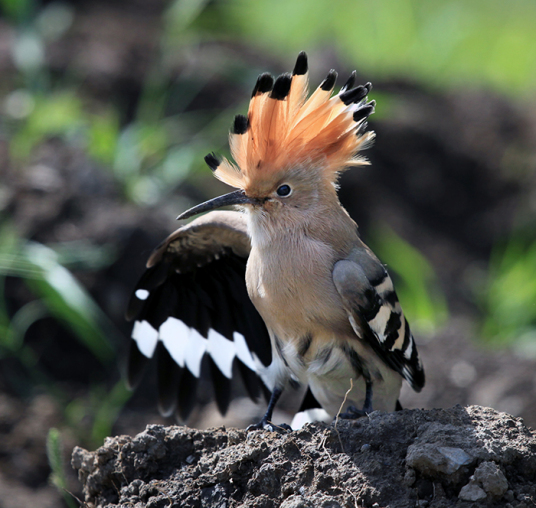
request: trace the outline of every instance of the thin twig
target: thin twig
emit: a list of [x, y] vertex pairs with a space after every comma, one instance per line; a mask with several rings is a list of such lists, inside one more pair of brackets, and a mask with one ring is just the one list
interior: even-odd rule
[[346, 403], [349, 393], [352, 391], [353, 387], [353, 378], [350, 378], [350, 387], [345, 394], [344, 398], [338, 411], [335, 419], [335, 423], [334, 427], [337, 433], [341, 447], [343, 453], [345, 453], [344, 451], [344, 447], [337, 427], [339, 418], [339, 416], [341, 413], [343, 408]]

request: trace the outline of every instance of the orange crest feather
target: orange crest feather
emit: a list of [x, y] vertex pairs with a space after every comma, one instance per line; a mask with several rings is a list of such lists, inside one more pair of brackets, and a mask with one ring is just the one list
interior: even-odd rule
[[231, 153], [237, 165], [225, 159], [218, 159], [213, 153], [204, 158], [218, 178], [232, 187], [244, 188], [259, 179], [264, 180], [279, 171], [305, 164], [318, 165], [334, 180], [336, 173], [348, 167], [368, 164], [365, 159], [357, 155], [359, 151], [369, 147], [374, 138], [374, 132], [366, 130], [368, 116], [374, 112], [375, 101], [367, 102], [366, 97], [371, 88], [370, 83], [354, 88], [355, 70], [337, 95], [332, 95], [337, 75], [333, 69], [308, 99], [308, 77], [307, 56], [303, 51], [298, 57], [293, 73], [282, 74], [274, 81], [271, 75], [265, 73], [259, 76], [252, 95], [247, 116], [237, 115], [229, 138]]

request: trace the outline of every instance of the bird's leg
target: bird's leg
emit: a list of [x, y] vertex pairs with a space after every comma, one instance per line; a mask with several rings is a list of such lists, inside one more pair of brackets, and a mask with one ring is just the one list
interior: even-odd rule
[[292, 430], [290, 426], [286, 424], [275, 425], [271, 423], [273, 413], [275, 406], [281, 395], [284, 389], [276, 387], [272, 392], [266, 413], [263, 417], [258, 423], [248, 426], [247, 431], [258, 430], [264, 429], [265, 430], [274, 431], [274, 427], [281, 428], [285, 430]]
[[346, 412], [340, 414], [339, 417], [345, 419], [357, 419], [366, 416], [373, 411], [372, 402], [372, 382], [370, 379], [366, 379], [366, 392], [364, 404], [362, 410], [358, 409], [354, 406], [349, 406]]

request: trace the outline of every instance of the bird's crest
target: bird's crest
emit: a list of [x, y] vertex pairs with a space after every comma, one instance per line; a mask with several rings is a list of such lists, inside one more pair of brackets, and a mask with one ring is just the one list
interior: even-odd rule
[[280, 75], [275, 81], [271, 75], [266, 73], [260, 75], [254, 88], [247, 116], [236, 115], [230, 134], [230, 150], [236, 164], [210, 153], [204, 159], [218, 178], [232, 187], [245, 189], [253, 182], [259, 179], [263, 180], [277, 172], [305, 164], [319, 167], [333, 180], [338, 172], [347, 168], [367, 164], [366, 160], [357, 153], [371, 145], [375, 133], [367, 130], [367, 117], [374, 112], [375, 101], [368, 102], [366, 97], [372, 87], [370, 83], [354, 87], [355, 70], [338, 94], [332, 96], [337, 74], [333, 69], [316, 90], [308, 97], [308, 67], [306, 54], [302, 52], [298, 57], [293, 72]]

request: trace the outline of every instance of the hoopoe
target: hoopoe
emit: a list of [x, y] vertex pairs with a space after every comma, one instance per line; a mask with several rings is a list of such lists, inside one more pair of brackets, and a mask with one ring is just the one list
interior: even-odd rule
[[[168, 415], [175, 411], [186, 420], [196, 401], [196, 387], [202, 371], [211, 373], [218, 408], [224, 415], [230, 403], [230, 380], [239, 373], [250, 396], [255, 400], [264, 388], [270, 392], [267, 414], [252, 428], [269, 428], [275, 404], [286, 387], [308, 389], [302, 409], [311, 408], [316, 402], [332, 417], [358, 418], [374, 410], [393, 411], [400, 406], [398, 400], [403, 378], [418, 392], [424, 385], [424, 373], [414, 340], [385, 267], [359, 237], [357, 225], [337, 200], [337, 176], [344, 170], [369, 163], [358, 153], [371, 145], [375, 134], [367, 129], [367, 117], [374, 112], [375, 101], [366, 102], [371, 85], [354, 86], [355, 70], [336, 96], [332, 94], [338, 74], [333, 70], [308, 98], [308, 56], [301, 52], [292, 73], [281, 74], [277, 79], [266, 73], [259, 76], [252, 95], [247, 116], [236, 115], [229, 138], [231, 153], [236, 164], [210, 153], [204, 159], [217, 178], [238, 190], [196, 206], [180, 215], [179, 220], [210, 211], [174, 232], [155, 249], [130, 301], [127, 317], [135, 320], [128, 368], [130, 385], [135, 386], [148, 359], [158, 356], [159, 410]], [[241, 211], [212, 211], [226, 205], [238, 205]]]

